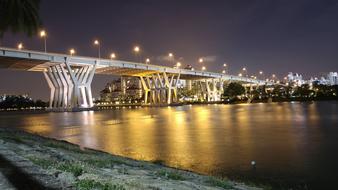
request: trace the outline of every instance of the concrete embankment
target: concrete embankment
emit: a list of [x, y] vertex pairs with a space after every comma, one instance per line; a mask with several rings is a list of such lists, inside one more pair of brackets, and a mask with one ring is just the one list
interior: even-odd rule
[[0, 129], [0, 188], [3, 189], [183, 189], [253, 189], [259, 189], [254, 187], [249, 187], [243, 184], [234, 182], [226, 179], [221, 179], [180, 170], [167, 167], [154, 163], [134, 160], [102, 152], [84, 148], [78, 146], [67, 142], [55, 140], [24, 132], [5, 129]]

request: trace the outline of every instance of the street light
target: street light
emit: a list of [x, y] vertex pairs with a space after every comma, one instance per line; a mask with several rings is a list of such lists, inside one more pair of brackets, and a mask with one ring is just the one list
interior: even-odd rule
[[116, 58], [116, 54], [115, 53], [111, 53], [110, 56], [111, 59], [115, 59]]
[[146, 60], [146, 64], [149, 64], [150, 63], [150, 59], [148, 57]]
[[71, 56], [73, 56], [76, 52], [72, 47], [69, 51]]
[[199, 58], [199, 63], [203, 63], [204, 62], [203, 58]]
[[227, 64], [225, 63], [223, 64], [224, 70], [222, 72], [224, 75], [227, 71]]
[[181, 65], [180, 61], [179, 63], [178, 61], [176, 65], [177, 67], [178, 69]]
[[242, 73], [239, 73], [238, 76], [241, 77], [242, 77]]
[[168, 53], [169, 61], [172, 63], [170, 64], [174, 64], [175, 60], [174, 58], [174, 54], [172, 53]]
[[44, 50], [46, 54], [47, 51], [46, 42], [47, 32], [45, 30], [41, 30], [40, 33], [40, 37], [44, 39]]
[[205, 71], [206, 69], [206, 67], [204, 65], [202, 68], [202, 71]]
[[134, 52], [137, 53], [139, 53], [140, 49], [139, 46], [135, 46], [134, 48]]
[[138, 59], [138, 55], [140, 51], [140, 47], [139, 46], [135, 46], [133, 49], [134, 53], [135, 53], [136, 61], [138, 62], [141, 60]]
[[99, 60], [101, 57], [101, 52], [100, 51], [101, 45], [99, 41], [100, 40], [94, 40], [94, 45], [98, 46], [98, 54]]
[[22, 43], [20, 42], [17, 47], [20, 51], [21, 50], [24, 48]]

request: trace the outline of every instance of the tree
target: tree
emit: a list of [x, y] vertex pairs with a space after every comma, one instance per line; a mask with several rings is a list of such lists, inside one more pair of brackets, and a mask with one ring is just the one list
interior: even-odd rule
[[294, 96], [303, 97], [305, 97], [306, 98], [314, 95], [314, 91], [310, 89], [310, 85], [308, 84], [303, 84], [294, 91]]
[[224, 96], [231, 97], [229, 98], [234, 98], [238, 96], [243, 95], [245, 93], [245, 89], [242, 85], [238, 83], [233, 82], [231, 83], [225, 88], [224, 92]]
[[40, 0], [0, 0], [0, 37], [2, 37], [5, 32], [9, 30], [14, 33], [23, 32], [30, 36], [37, 33], [38, 30], [41, 25], [41, 21], [39, 15], [39, 10]]

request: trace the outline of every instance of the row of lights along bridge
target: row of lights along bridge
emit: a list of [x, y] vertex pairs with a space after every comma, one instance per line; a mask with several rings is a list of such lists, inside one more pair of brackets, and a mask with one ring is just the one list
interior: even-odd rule
[[[47, 33], [45, 30], [41, 30], [39, 34], [39, 36], [43, 39], [44, 45], [44, 52], [47, 53]], [[173, 61], [174, 67], [179, 68], [182, 66], [181, 62], [175, 62], [174, 56], [173, 52], [168, 54], [169, 60]], [[133, 49], [134, 54], [138, 62], [142, 62], [144, 61], [140, 61], [139, 54], [140, 56], [141, 49], [139, 46], [135, 46]], [[101, 43], [100, 41], [96, 39], [93, 43], [98, 49], [98, 58], [101, 59]], [[243, 77], [249, 77], [246, 67], [243, 67], [241, 71], [242, 72], [239, 72], [238, 76]], [[198, 62], [202, 65], [201, 70], [204, 71], [206, 70], [206, 66], [204, 66], [204, 59], [199, 57]], [[271, 79], [267, 78], [266, 77], [266, 81], [278, 81], [278, 80], [275, 74], [271, 74]], [[226, 74], [228, 69], [228, 65], [224, 62], [222, 73]], [[69, 54], [72, 55], [76, 54], [76, 50], [72, 47], [69, 51]], [[113, 52], [110, 55], [110, 59], [113, 59], [112, 60], [117, 58], [117, 54]], [[264, 79], [264, 75], [263, 71], [259, 71], [259, 76], [260, 79]], [[24, 45], [20, 42], [17, 47], [20, 50], [24, 49]], [[150, 64], [150, 58], [146, 58], [145, 61], [146, 64]], [[254, 79], [257, 79], [258, 77], [254, 75], [249, 76]], [[190, 69], [194, 70], [194, 67]]]

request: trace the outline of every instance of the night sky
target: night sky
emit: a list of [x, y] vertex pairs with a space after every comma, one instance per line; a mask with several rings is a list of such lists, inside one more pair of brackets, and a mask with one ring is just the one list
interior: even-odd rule
[[[132, 51], [133, 45], [140, 45], [143, 59], [150, 57], [153, 64], [170, 65], [165, 56], [171, 51], [184, 65], [191, 64], [198, 70], [202, 67], [197, 62], [199, 57], [204, 57], [207, 70], [221, 72], [223, 63], [227, 62], [231, 74], [238, 74], [242, 67], [246, 67], [249, 74], [256, 74], [262, 69], [267, 77], [274, 73], [280, 78], [284, 77], [289, 71], [301, 73], [308, 77], [331, 71], [338, 71], [338, 2], [326, 0], [237, 0], [230, 1], [222, 0], [124, 0], [118, 1], [98, 0], [94, 1], [74, 0], [42, 0], [41, 7], [41, 17], [48, 34], [47, 49], [52, 52], [66, 53], [70, 48], [75, 48], [78, 55], [97, 56], [97, 50], [93, 45], [93, 39], [98, 38], [102, 43], [101, 57], [108, 57], [112, 51], [116, 53], [119, 59], [135, 61]], [[34, 98], [47, 99], [49, 92], [47, 84], [42, 73], [37, 73], [0, 70], [0, 94], [7, 93], [13, 94], [22, 93], [28, 93]], [[0, 41], [1, 46], [16, 47], [17, 42], [23, 42], [26, 49], [43, 50], [43, 41], [35, 36], [28, 38], [22, 34], [14, 34], [7, 33]], [[93, 85], [93, 94], [97, 96], [106, 83], [114, 77], [95, 75]]]

